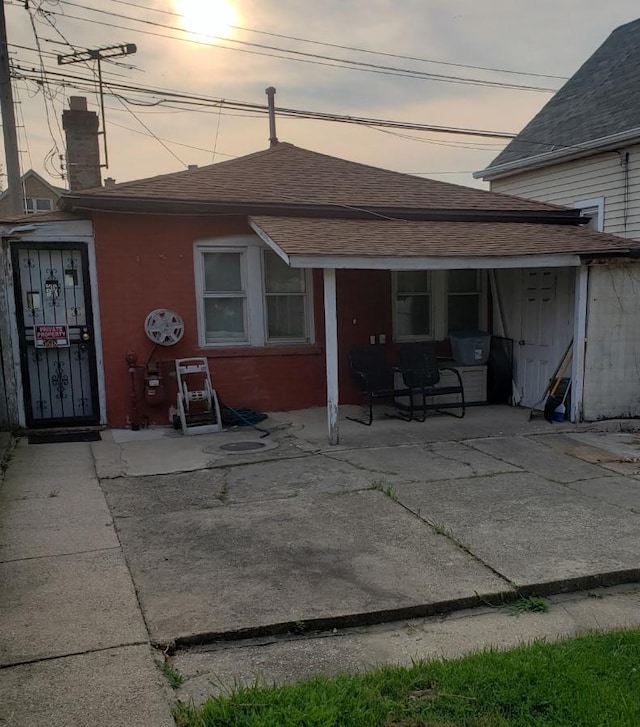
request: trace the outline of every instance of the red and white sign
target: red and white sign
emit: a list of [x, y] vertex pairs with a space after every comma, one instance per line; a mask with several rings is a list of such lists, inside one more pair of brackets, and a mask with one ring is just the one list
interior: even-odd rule
[[67, 347], [70, 345], [68, 327], [67, 325], [36, 325], [34, 332], [34, 342], [36, 348], [46, 348]]

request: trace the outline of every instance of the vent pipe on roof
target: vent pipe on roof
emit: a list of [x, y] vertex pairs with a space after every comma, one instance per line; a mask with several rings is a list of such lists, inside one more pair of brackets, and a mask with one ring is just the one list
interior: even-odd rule
[[275, 104], [274, 98], [277, 90], [273, 87], [268, 87], [265, 91], [268, 98], [268, 110], [269, 120], [270, 138], [269, 136], [270, 148], [278, 144], [278, 140], [276, 134]]

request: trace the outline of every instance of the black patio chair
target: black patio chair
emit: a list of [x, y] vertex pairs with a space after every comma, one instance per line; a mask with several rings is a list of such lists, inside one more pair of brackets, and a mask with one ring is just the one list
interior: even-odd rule
[[[419, 420], [424, 423], [428, 409], [460, 418], [464, 417], [466, 408], [465, 404], [463, 383], [459, 372], [454, 367], [439, 367], [432, 345], [421, 343], [412, 343], [398, 345], [398, 354], [399, 366], [405, 386], [413, 392], [419, 392], [422, 399], [422, 416]], [[438, 404], [426, 402], [428, 396], [430, 398], [455, 394], [460, 396], [460, 402]], [[455, 376], [458, 383], [453, 385], [445, 386], [439, 386], [441, 371], [451, 371]], [[462, 408], [460, 415], [439, 407], [452, 408]], [[414, 410], [412, 398], [409, 413], [409, 418], [413, 418]]]
[[374, 345], [355, 346], [349, 351], [348, 358], [350, 371], [355, 385], [365, 398], [368, 409], [368, 420], [351, 417], [346, 418], [370, 427], [373, 419], [373, 402], [377, 399], [391, 398], [409, 394], [410, 408], [413, 409], [413, 398], [410, 391], [404, 386], [396, 388], [394, 383], [395, 369], [389, 365], [384, 347]]

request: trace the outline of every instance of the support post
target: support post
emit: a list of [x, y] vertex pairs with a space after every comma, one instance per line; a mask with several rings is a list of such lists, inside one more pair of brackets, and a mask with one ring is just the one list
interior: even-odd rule
[[20, 174], [20, 167], [14, 106], [11, 82], [4, 7], [4, 0], [0, 0], [0, 98], [7, 176], [7, 182], [9, 206], [9, 214], [17, 216], [24, 214], [23, 201]]
[[573, 345], [571, 403], [570, 420], [575, 423], [581, 422], [583, 413], [584, 377], [587, 317], [588, 303], [588, 282], [589, 270], [587, 266], [583, 265], [576, 269], [575, 290], [575, 303]]
[[337, 326], [336, 283], [335, 268], [324, 269], [324, 305], [325, 327], [326, 372], [327, 394], [327, 408], [329, 443], [334, 446], [339, 443], [338, 418], [339, 393], [338, 374], [338, 349]]

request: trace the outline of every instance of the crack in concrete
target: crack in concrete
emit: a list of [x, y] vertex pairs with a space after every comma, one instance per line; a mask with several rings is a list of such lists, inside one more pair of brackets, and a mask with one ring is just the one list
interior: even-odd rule
[[118, 649], [135, 646], [151, 645], [149, 641], [136, 641], [102, 647], [98, 647], [90, 649], [42, 657], [7, 663], [0, 664], [0, 670], [53, 661], [60, 659], [65, 659], [71, 657], [103, 652]]
[[[17, 558], [4, 560], [0, 559], [0, 564], [12, 563], [44, 559], [49, 558], [65, 557], [95, 553], [106, 552], [120, 549], [119, 545], [114, 547], [99, 548], [80, 551], [74, 551], [63, 553], [46, 554], [37, 556], [32, 556], [21, 558]], [[115, 525], [112, 521], [111, 526], [116, 531]]]

